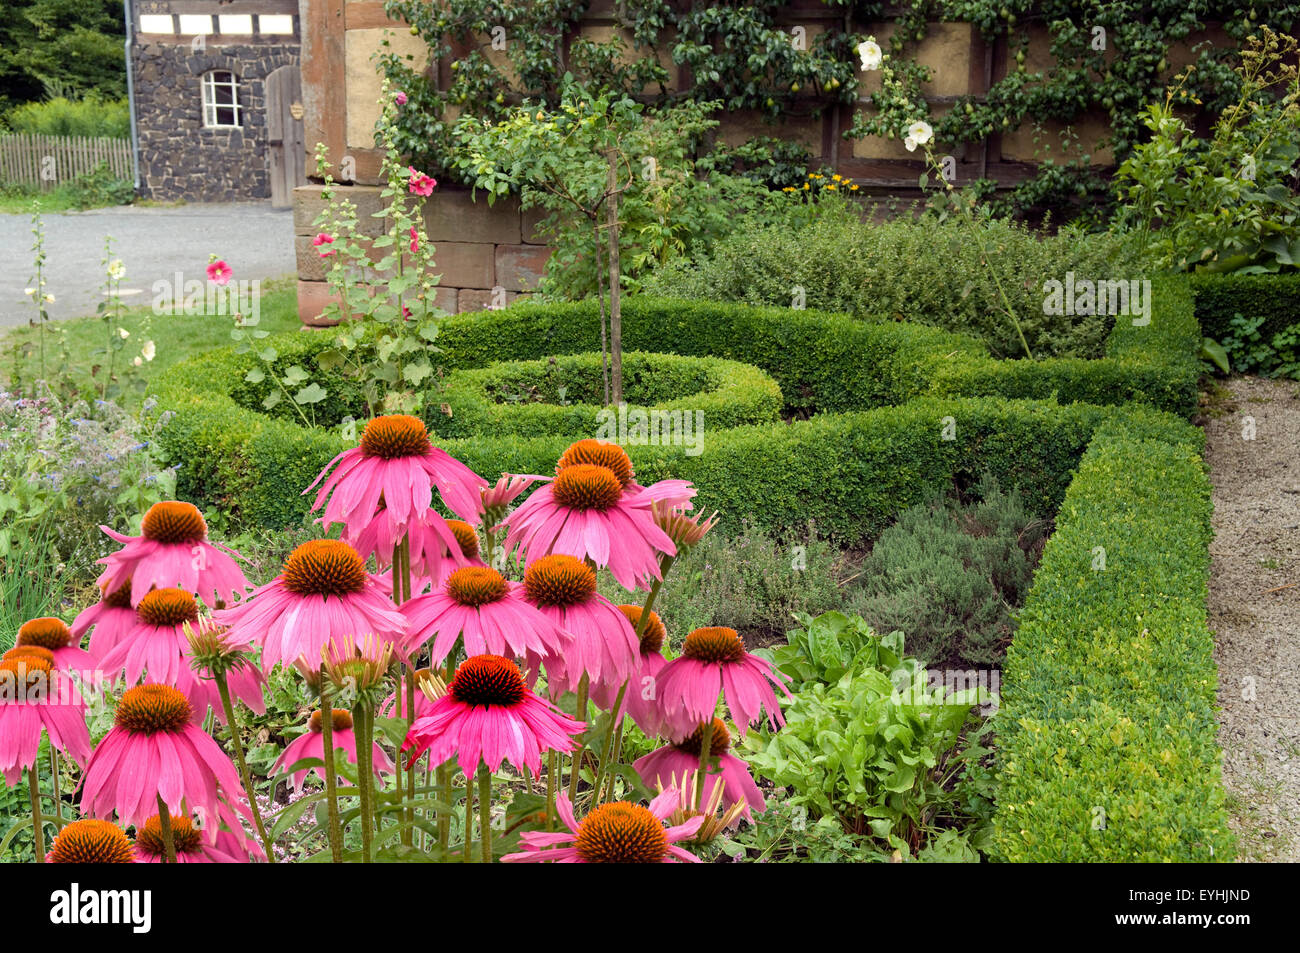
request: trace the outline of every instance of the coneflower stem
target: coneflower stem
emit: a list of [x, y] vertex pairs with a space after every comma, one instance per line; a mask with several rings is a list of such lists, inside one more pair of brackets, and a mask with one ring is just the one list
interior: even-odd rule
[[37, 863], [45, 863], [45, 848], [42, 811], [41, 813], [39, 785], [37, 770], [34, 763], [28, 770], [29, 784], [29, 791], [32, 809], [34, 840], [34, 848]]
[[[437, 766], [436, 773], [440, 796], [445, 803], [454, 806], [454, 796], [450, 770], [445, 763]], [[447, 849], [450, 843], [451, 816], [445, 812], [438, 817], [438, 830], [439, 844], [442, 849]]]
[[613, 737], [617, 725], [621, 725], [622, 713], [622, 705], [629, 681], [625, 680], [619, 690], [610, 712], [610, 719], [605, 736], [599, 765], [595, 779], [592, 806], [599, 804], [606, 771], [611, 767], [610, 756], [612, 751]]
[[59, 762], [57, 754], [57, 750], [52, 744], [50, 747], [50, 757], [52, 778], [53, 803], [55, 810], [55, 815], [58, 820], [62, 821], [62, 810]]
[[230, 732], [232, 745], [243, 784], [253, 816], [255, 827], [266, 854], [268, 863], [275, 863], [272, 845], [265, 827], [257, 801], [241, 740], [225, 672], [213, 672], [213, 678], [217, 686], [223, 710]]
[[164, 863], [177, 863], [177, 858], [171, 821], [170, 813], [162, 797], [158, 794], [157, 801], [159, 812], [160, 831], [164, 847]]
[[474, 777], [465, 771], [465, 789], [466, 793], [464, 819], [464, 837], [463, 854], [465, 863], [474, 863], [474, 856], [472, 850], [474, 789]]
[[547, 773], [547, 790], [546, 797], [547, 801], [546, 822], [548, 831], [554, 831], [556, 812], [557, 776], [559, 771], [559, 755], [554, 749], [548, 752]]
[[[573, 752], [569, 788], [569, 798], [571, 803], [576, 803], [578, 786], [585, 749], [584, 745], [580, 740], [577, 749]], [[575, 718], [585, 723], [587, 719], [589, 680], [588, 674], [584, 672], [578, 685], [575, 712]]]
[[370, 763], [372, 755], [370, 730], [366, 702], [359, 702], [353, 710], [353, 717], [356, 730], [358, 787], [362, 842], [362, 863], [372, 863], [373, 824], [372, 811], [372, 779]]
[[342, 863], [342, 835], [337, 798], [337, 784], [332, 733], [333, 711], [331, 698], [324, 666], [322, 665], [320, 672], [320, 696], [322, 719], [322, 737], [327, 809], [329, 822], [329, 839], [333, 863]]
[[[622, 719], [620, 719], [611, 756], [610, 765], [618, 764], [621, 754], [625, 733], [624, 729], [625, 725]], [[616, 783], [616, 777], [612, 769], [609, 773], [609, 790], [605, 797], [606, 800], [612, 800], [614, 796]]]
[[[416, 776], [416, 765], [408, 762], [407, 769], [406, 807], [403, 814], [404, 821], [407, 825], [404, 841], [408, 846], [412, 846], [414, 841], [414, 831], [415, 809], [411, 806], [415, 800]], [[407, 713], [408, 728], [415, 718], [415, 694], [416, 688], [414, 670], [408, 670], [406, 677], [407, 701], [406, 709]], [[400, 761], [400, 748], [397, 761]]]
[[490, 864], [493, 860], [493, 853], [491, 829], [491, 774], [486, 764], [481, 762], [478, 770], [479, 788], [479, 793], [481, 856], [482, 862]]
[[701, 811], [704, 799], [704, 793], [708, 776], [708, 767], [711, 750], [711, 743], [714, 727], [713, 718], [711, 715], [702, 727], [702, 734], [699, 764], [697, 774], [698, 788], [696, 794], [696, 809]]

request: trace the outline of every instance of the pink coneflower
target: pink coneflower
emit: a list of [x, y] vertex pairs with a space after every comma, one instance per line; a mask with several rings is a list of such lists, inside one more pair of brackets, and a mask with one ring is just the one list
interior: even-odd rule
[[[313, 246], [319, 248], [322, 246], [331, 246], [335, 238], [325, 233], [319, 233], [312, 241]], [[335, 251], [332, 247], [328, 247], [318, 252], [319, 256], [323, 258], [335, 255]]]
[[770, 725], [775, 728], [785, 723], [772, 684], [777, 685], [790, 698], [783, 676], [766, 661], [745, 651], [744, 644], [735, 630], [723, 627], [705, 627], [693, 631], [686, 638], [681, 656], [665, 665], [658, 678], [658, 690], [666, 724], [678, 738], [684, 736], [714, 716], [719, 693], [724, 691], [726, 704], [742, 735], [766, 711]]
[[128, 577], [114, 590], [108, 591], [101, 588], [101, 600], [79, 613], [71, 627], [72, 636], [78, 640], [91, 630], [88, 653], [96, 658], [100, 658], [119, 641], [136, 625], [137, 617], [130, 598], [131, 582]]
[[410, 623], [408, 646], [414, 648], [433, 638], [431, 656], [434, 663], [443, 661], [455, 645], [458, 637], [462, 638], [467, 656], [490, 654], [520, 657], [528, 653], [546, 655], [560, 652], [565, 642], [562, 632], [553, 620], [526, 601], [523, 584], [509, 582], [497, 570], [484, 566], [469, 566], [453, 571], [440, 589], [414, 598], [403, 604], [402, 611]]
[[[631, 717], [648, 737], [653, 737], [663, 732], [663, 719], [657, 691], [658, 676], [667, 662], [661, 651], [666, 639], [666, 629], [658, 615], [652, 611], [644, 632], [639, 639], [639, 651], [624, 697], [622, 710]], [[592, 687], [590, 697], [600, 707], [608, 710], [613, 706], [617, 693], [617, 686], [603, 683]], [[621, 605], [617, 608], [622, 612], [635, 632], [641, 624], [642, 607], [634, 605]]]
[[[745, 762], [730, 752], [730, 734], [723, 720], [714, 718], [710, 743], [710, 757], [718, 760], [718, 772], [708, 774], [705, 784], [704, 801], [710, 800], [715, 787], [720, 783], [725, 787], [721, 801], [728, 807], [743, 801], [745, 805], [742, 816], [752, 822], [751, 809], [761, 814], [765, 809], [765, 799], [750, 774]], [[653, 788], [657, 784], [670, 785], [698, 770], [703, 740], [703, 725], [699, 725], [690, 735], [677, 742], [657, 749], [634, 762], [633, 767], [647, 787]]]
[[51, 744], [79, 765], [84, 765], [91, 752], [89, 735], [84, 716], [84, 704], [71, 678], [54, 664], [52, 654], [47, 650], [32, 646], [22, 648], [0, 661], [0, 772], [9, 786], [17, 784], [23, 769], [32, 769], [38, 756], [42, 730], [47, 734]]
[[129, 579], [131, 583], [130, 600], [134, 606], [152, 588], [178, 587], [195, 593], [211, 607], [218, 601], [231, 602], [243, 595], [249, 583], [235, 561], [240, 555], [208, 540], [206, 523], [198, 509], [191, 504], [177, 501], [165, 501], [154, 504], [143, 518], [140, 537], [124, 536], [103, 525], [100, 529], [124, 547], [99, 561], [107, 566], [96, 582], [104, 592], [114, 592]]
[[[414, 670], [413, 675], [416, 683], [415, 700], [415, 716], [406, 711], [406, 698], [405, 685], [401, 685], [403, 717], [410, 721], [428, 714], [436, 698], [446, 694], [446, 687], [436, 673], [428, 668]], [[384, 700], [379, 709], [380, 714], [386, 717], [394, 717], [396, 713], [396, 693], [390, 693]]]
[[506, 759], [517, 768], [540, 774], [541, 751], [569, 752], [578, 747], [572, 736], [580, 735], [586, 724], [573, 720], [528, 689], [521, 672], [511, 660], [495, 655], [477, 655], [461, 663], [445, 695], [434, 702], [428, 713], [414, 721], [401, 748], [412, 762], [428, 749], [432, 765], [442, 763], [454, 755], [467, 777], [472, 776], [482, 761], [494, 773]]
[[136, 863], [136, 858], [132, 843], [121, 828], [110, 822], [92, 818], [85, 818], [67, 823], [55, 837], [45, 858], [47, 863], [97, 864], [102, 863]]
[[427, 197], [431, 195], [437, 184], [436, 180], [429, 176], [416, 170], [412, 166], [408, 166], [409, 176], [408, 186], [410, 194]]
[[304, 494], [324, 480], [313, 504], [313, 511], [324, 507], [323, 524], [342, 524], [350, 537], [360, 533], [380, 512], [381, 497], [384, 504], [382, 515], [391, 522], [390, 538], [399, 538], [411, 523], [424, 519], [431, 508], [434, 485], [446, 506], [464, 520], [472, 520], [479, 514], [480, 492], [487, 482], [455, 458], [430, 443], [424, 423], [419, 418], [402, 414], [377, 417], [366, 424], [359, 446], [340, 453], [325, 468]]
[[43, 617], [26, 621], [20, 626], [15, 647], [38, 646], [51, 652], [56, 667], [67, 671], [78, 670], [88, 672], [96, 666], [94, 656], [80, 648], [69, 627], [63, 620], [52, 617]]
[[399, 90], [395, 92], [394, 97], [395, 103], [399, 106], [403, 106], [408, 102], [408, 98], [405, 92]]
[[561, 792], [557, 797], [556, 810], [569, 832], [530, 831], [521, 833], [520, 839], [525, 851], [501, 857], [502, 862], [623, 863], [653, 863], [700, 862], [698, 857], [683, 848], [676, 846], [678, 842], [691, 840], [705, 820], [703, 815], [695, 816], [677, 826], [665, 827], [663, 822], [678, 808], [678, 792], [670, 787], [652, 800], [648, 808], [628, 802], [613, 802], [596, 806], [579, 824], [566, 792]]
[[620, 463], [627, 455], [615, 445], [590, 442], [610, 449], [611, 465], [581, 462], [567, 464], [568, 450], [562, 458], [554, 479], [537, 490], [509, 517], [505, 550], [517, 547], [526, 564], [556, 552], [590, 559], [599, 567], [607, 567], [621, 586], [631, 590], [660, 577], [659, 555], [677, 555], [672, 539], [656, 525], [652, 510], [653, 503], [668, 496], [678, 500], [694, 491], [683, 481], [664, 481], [647, 488], [631, 489], [632, 472], [630, 462]]
[[[192, 723], [192, 710], [183, 693], [170, 686], [150, 684], [127, 689], [118, 704], [114, 725], [93, 752], [83, 778], [82, 807], [89, 815], [104, 817], [116, 812], [120, 824], [140, 826], [158, 811], [159, 797], [172, 817], [187, 816], [191, 810], [207, 818], [220, 817], [222, 796], [240, 803], [245, 797], [235, 766], [212, 738]], [[208, 841], [216, 843], [217, 824], [206, 827]]]
[[[310, 718], [308, 730], [290, 742], [272, 768], [272, 776], [288, 769], [300, 761], [311, 759], [324, 760], [324, 751], [322, 725], [322, 713], [318, 709]], [[332, 740], [336, 751], [342, 748], [348, 761], [355, 766], [358, 762], [357, 743], [351, 713], [343, 709], [333, 709], [332, 727]], [[374, 771], [377, 777], [394, 772], [394, 763], [377, 743], [373, 745]], [[292, 786], [295, 791], [301, 791], [307, 773], [314, 773], [324, 782], [323, 765], [308, 769], [304, 768], [294, 772], [292, 776]], [[349, 783], [346, 778], [340, 777], [343, 783]]]
[[361, 556], [343, 540], [311, 540], [296, 547], [287, 559], [281, 574], [236, 606], [213, 613], [217, 623], [230, 626], [226, 636], [232, 645], [258, 644], [262, 649], [261, 664], [268, 671], [280, 662], [289, 665], [301, 657], [317, 661], [329, 640], [361, 633], [372, 633], [400, 648], [406, 629], [406, 621], [374, 577], [367, 573]]
[[428, 578], [435, 588], [455, 569], [468, 565], [483, 565], [478, 559], [478, 536], [468, 523], [458, 520], [446, 520], [434, 510], [428, 509], [421, 519], [409, 521], [401, 528], [386, 514], [386, 508], [381, 508], [376, 515], [348, 540], [363, 558], [373, 555], [381, 569], [390, 565], [394, 551], [404, 535], [410, 539], [410, 561], [412, 576]]
[[540, 659], [546, 667], [548, 689], [553, 697], [564, 691], [575, 690], [583, 674], [588, 676], [590, 685], [609, 695], [608, 708], [618, 690], [632, 675], [638, 656], [636, 636], [626, 615], [597, 591], [597, 574], [584, 562], [572, 556], [555, 554], [537, 559], [527, 567], [523, 586], [527, 599], [563, 633], [561, 645]]
[[[228, 853], [223, 847], [220, 836], [214, 844], [204, 840], [202, 829], [196, 828], [190, 818], [185, 816], [173, 816], [169, 818], [177, 863], [248, 863], [248, 854]], [[156, 814], [137, 827], [134, 847], [136, 863], [166, 863], [165, 850], [160, 817]]]
[[211, 262], [206, 269], [206, 273], [209, 280], [220, 286], [225, 286], [229, 281], [233, 273], [231, 267], [223, 260], [218, 259]]
[[536, 481], [537, 477], [518, 475], [502, 475], [494, 486], [481, 490], [482, 516], [472, 522], [485, 524], [489, 530], [494, 530], [505, 516], [510, 504], [525, 490]]

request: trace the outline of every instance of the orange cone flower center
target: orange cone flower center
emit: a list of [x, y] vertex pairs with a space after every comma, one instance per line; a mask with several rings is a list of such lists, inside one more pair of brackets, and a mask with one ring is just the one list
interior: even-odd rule
[[[731, 741], [729, 732], [724, 722], [720, 719], [714, 717], [712, 734], [710, 740], [710, 755], [720, 755], [729, 750]], [[702, 753], [704, 725], [701, 724], [687, 737], [675, 743], [677, 749], [698, 758]]]
[[[199, 852], [201, 845], [201, 831], [195, 828], [189, 817], [177, 816], [170, 818], [170, 823], [174, 848], [178, 854]], [[137, 828], [136, 837], [137, 844], [147, 853], [155, 855], [165, 854], [165, 845], [162, 834], [161, 819], [157, 814], [147, 820], [143, 826]]]
[[526, 568], [524, 582], [527, 599], [540, 606], [565, 607], [586, 604], [597, 592], [597, 575], [585, 562], [570, 555], [552, 554], [540, 558]]
[[[331, 721], [332, 731], [349, 730], [353, 729], [353, 719], [351, 713], [344, 709], [332, 709], [332, 716]], [[323, 719], [321, 710], [312, 712], [309, 725], [312, 732], [320, 733], [323, 728]]]
[[142, 598], [136, 609], [139, 620], [146, 625], [161, 627], [175, 627], [187, 622], [194, 624], [198, 622], [198, 611], [197, 604], [192, 594], [179, 588], [153, 589]]
[[479, 540], [477, 532], [469, 523], [459, 520], [448, 520], [447, 523], [453, 534], [464, 556], [471, 559], [479, 557]]
[[513, 661], [497, 655], [481, 655], [466, 659], [457, 669], [448, 692], [456, 701], [469, 705], [512, 707], [524, 701], [527, 691], [521, 672]]
[[177, 689], [170, 686], [154, 684], [147, 684], [128, 689], [123, 695], [118, 705], [115, 720], [117, 726], [134, 733], [143, 734], [178, 731], [190, 721], [192, 713], [191, 707], [185, 695]]
[[119, 827], [107, 821], [96, 819], [82, 819], [66, 825], [55, 838], [50, 850], [49, 861], [55, 863], [134, 863], [135, 859], [130, 841]]
[[505, 597], [509, 591], [506, 579], [497, 571], [488, 567], [462, 567], [451, 574], [446, 583], [446, 592], [460, 605], [476, 607], [497, 601]]
[[633, 480], [635, 475], [631, 461], [624, 449], [619, 445], [595, 439], [584, 439], [572, 444], [562, 455], [557, 463], [556, 469], [557, 475], [563, 470], [573, 465], [586, 464], [605, 467], [615, 474], [622, 488], [626, 488]]
[[37, 700], [47, 697], [53, 667], [52, 662], [38, 656], [25, 654], [18, 654], [0, 661], [0, 702], [19, 702]]
[[32, 645], [18, 645], [3, 654], [2, 658], [6, 660], [17, 658], [32, 658], [41, 660], [49, 664], [52, 668], [54, 664], [54, 656], [50, 650], [40, 646]]
[[645, 807], [625, 802], [612, 802], [594, 808], [580, 824], [575, 844], [578, 855], [587, 863], [661, 863], [668, 851], [669, 844], [666, 832], [661, 822]]
[[104, 606], [114, 608], [123, 608], [128, 609], [132, 608], [131, 601], [131, 579], [129, 578], [113, 592], [104, 592], [101, 600]]
[[286, 561], [282, 573], [283, 585], [290, 591], [300, 595], [339, 596], [363, 591], [367, 577], [364, 560], [351, 546], [340, 540], [311, 540], [296, 547]]
[[177, 501], [164, 501], [154, 504], [147, 512], [142, 521], [142, 534], [145, 538], [166, 544], [196, 543], [206, 539], [207, 528], [203, 516], [193, 504]]
[[[657, 613], [651, 611], [645, 630], [640, 637], [640, 653], [645, 654], [660, 652], [666, 639], [666, 628]], [[639, 629], [643, 611], [641, 606], [626, 604], [618, 607], [628, 619], [635, 632]]]
[[617, 504], [622, 494], [622, 485], [614, 472], [603, 466], [588, 464], [576, 464], [565, 468], [558, 473], [552, 485], [552, 494], [556, 504], [577, 510], [606, 510]]
[[735, 630], [724, 627], [705, 627], [694, 630], [687, 636], [683, 645], [682, 656], [708, 663], [737, 663], [743, 661], [746, 653], [743, 642]]
[[43, 617], [27, 621], [20, 627], [17, 639], [17, 646], [36, 646], [51, 650], [63, 648], [70, 644], [72, 638], [70, 629], [61, 619], [50, 617]]
[[366, 425], [360, 443], [363, 454], [387, 459], [426, 455], [431, 449], [426, 427], [422, 420], [411, 415], [397, 414], [373, 418]]

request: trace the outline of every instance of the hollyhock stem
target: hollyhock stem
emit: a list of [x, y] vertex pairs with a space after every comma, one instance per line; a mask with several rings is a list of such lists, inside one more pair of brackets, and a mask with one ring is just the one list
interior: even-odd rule
[[[585, 752], [585, 746], [581, 741], [573, 754], [569, 786], [569, 798], [571, 803], [576, 803], [578, 787], [582, 763]], [[575, 716], [579, 721], [586, 722], [587, 718], [589, 683], [589, 676], [584, 672], [580, 679], [577, 691], [577, 700], [575, 710]]]
[[482, 763], [478, 769], [479, 791], [481, 858], [483, 863], [493, 863], [493, 852], [491, 830], [491, 774], [486, 764]]
[[554, 831], [556, 815], [557, 776], [559, 771], [559, 753], [551, 749], [548, 753], [547, 770], [547, 807], [546, 818], [548, 831]]
[[463, 854], [465, 863], [473, 863], [472, 841], [473, 825], [474, 777], [466, 771], [465, 776], [465, 788], [466, 794], [464, 820], [464, 837]]
[[701, 751], [696, 780], [699, 786], [696, 792], [696, 810], [702, 810], [705, 789], [707, 785], [708, 776], [707, 772], [711, 748], [711, 741], [714, 728], [712, 715], [702, 727]]
[[35, 764], [28, 769], [29, 785], [29, 791], [32, 809], [35, 854], [38, 863], [45, 863], [45, 848], [42, 811], [41, 812], [38, 776]]
[[360, 701], [352, 711], [356, 732], [358, 785], [362, 842], [362, 863], [372, 863], [373, 828], [372, 801], [373, 792], [372, 783], [373, 777], [371, 773], [372, 743], [367, 705]]
[[231, 740], [240, 774], [251, 809], [256, 830], [265, 850], [268, 862], [275, 863], [271, 840], [267, 833], [257, 801], [241, 740], [225, 672], [214, 672], [213, 677], [217, 686], [224, 714], [230, 730]]
[[323, 664], [320, 671], [321, 682], [320, 697], [322, 717], [322, 737], [327, 809], [329, 821], [329, 838], [333, 863], [342, 863], [342, 834], [337, 799], [337, 782], [335, 768], [334, 748], [332, 736], [333, 708], [324, 667]]
[[175, 846], [170, 814], [167, 806], [159, 794], [157, 800], [159, 811], [159, 817], [160, 831], [164, 846], [164, 862], [174, 864], [178, 862]]
[[612, 751], [613, 739], [616, 725], [621, 726], [622, 712], [622, 703], [630, 680], [625, 680], [620, 688], [610, 711], [611, 717], [606, 732], [603, 744], [601, 758], [595, 780], [592, 806], [599, 804], [606, 771], [611, 767], [610, 756]]

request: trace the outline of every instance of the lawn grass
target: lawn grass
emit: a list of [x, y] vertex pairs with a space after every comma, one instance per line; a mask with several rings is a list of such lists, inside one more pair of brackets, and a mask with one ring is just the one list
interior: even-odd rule
[[[137, 353], [144, 338], [141, 330], [148, 324], [148, 337], [156, 343], [156, 357], [139, 371], [146, 384], [172, 366], [199, 353], [230, 344], [233, 321], [229, 314], [153, 315], [148, 305], [129, 309], [117, 325], [131, 333], [127, 347], [117, 353], [118, 367]], [[65, 371], [66, 383], [81, 392], [98, 391], [103, 378], [92, 370], [103, 363], [108, 328], [102, 319], [91, 316], [48, 323], [45, 330], [46, 378]], [[42, 377], [39, 353], [40, 333], [37, 327], [23, 326], [0, 331], [0, 382], [12, 388], [16, 377], [23, 387]], [[296, 284], [291, 280], [264, 281], [260, 301], [260, 328], [274, 333], [301, 328], [297, 313]], [[140, 401], [140, 392], [127, 388], [118, 400], [128, 407]], [[61, 356], [66, 345], [67, 360]]]

